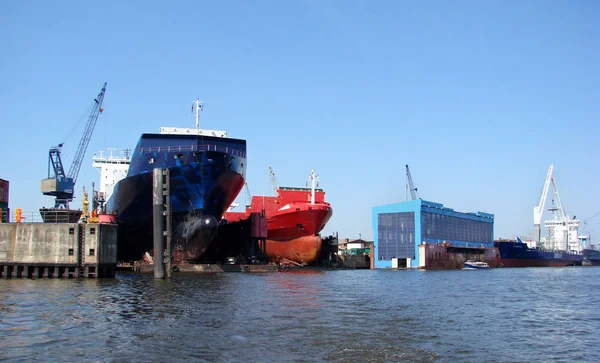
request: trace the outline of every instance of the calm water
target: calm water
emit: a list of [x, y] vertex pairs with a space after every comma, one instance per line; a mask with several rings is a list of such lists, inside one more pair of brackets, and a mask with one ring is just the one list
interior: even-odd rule
[[389, 271], [377, 270], [284, 272], [264, 274], [175, 275], [171, 281], [154, 280], [151, 275], [121, 274], [109, 280], [0, 280], [0, 357], [12, 360], [65, 361], [181, 361], [338, 361], [342, 362], [451, 361], [531, 362], [536, 361], [600, 361], [600, 267], [571, 267], [565, 268], [498, 269], [484, 271]]

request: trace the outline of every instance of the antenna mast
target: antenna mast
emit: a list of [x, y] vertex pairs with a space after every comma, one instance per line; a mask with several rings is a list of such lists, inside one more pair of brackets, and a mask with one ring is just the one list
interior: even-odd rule
[[195, 118], [196, 130], [199, 131], [199, 110], [200, 112], [203, 108], [203, 103], [199, 101], [198, 97], [195, 101]]

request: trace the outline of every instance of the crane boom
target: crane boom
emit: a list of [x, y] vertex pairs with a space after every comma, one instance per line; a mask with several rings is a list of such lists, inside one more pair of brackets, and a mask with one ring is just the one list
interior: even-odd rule
[[542, 193], [538, 205], [534, 207], [534, 224], [540, 224], [542, 216], [544, 211], [544, 207], [548, 192], [552, 177], [553, 165], [550, 165], [547, 174]]
[[555, 208], [558, 212], [558, 219], [563, 220], [567, 216], [566, 214], [560, 198], [559, 192], [555, 182], [555, 178], [553, 176], [551, 179], [551, 183], [553, 188], [554, 196], [555, 194], [556, 206]]
[[553, 167], [552, 163], [549, 167], [541, 196], [538, 205], [534, 207], [533, 216], [534, 214], [534, 238], [537, 238], [536, 242], [539, 242], [541, 238], [541, 221], [544, 210], [544, 207], [550, 185], [552, 178]]
[[250, 208], [251, 207], [252, 199], [252, 195], [249, 189], [247, 181], [245, 184], [246, 198], [247, 198], [246, 203], [246, 208]]
[[408, 165], [406, 165], [407, 187], [408, 188], [409, 188], [411, 196], [411, 200], [414, 200], [421, 199], [419, 195], [418, 196], [418, 191], [416, 187], [414, 185], [410, 171]]
[[103, 101], [106, 89], [107, 83], [105, 82], [101, 91], [94, 100], [96, 104], [89, 116], [84, 133], [80, 141], [74, 158], [69, 170], [68, 177], [73, 178], [73, 184], [75, 184], [77, 180], [79, 172], [93, 132], [99, 115], [103, 111], [102, 106]]
[[74, 158], [68, 173], [66, 175], [61, 156], [62, 143], [55, 147], [50, 148], [48, 162], [48, 177], [41, 182], [41, 190], [44, 195], [55, 196], [55, 203], [54, 208], [69, 208], [69, 202], [73, 200], [74, 192], [74, 188], [81, 166], [99, 115], [103, 111], [102, 105], [106, 89], [107, 83], [105, 82], [101, 91], [95, 99], [82, 137], [80, 141]]
[[277, 195], [278, 193], [279, 187], [274, 173], [270, 165], [269, 167], [270, 175], [270, 179], [274, 190]]

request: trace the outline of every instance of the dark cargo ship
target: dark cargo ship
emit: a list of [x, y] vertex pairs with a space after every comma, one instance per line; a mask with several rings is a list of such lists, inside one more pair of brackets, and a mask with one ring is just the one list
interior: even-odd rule
[[553, 251], [529, 247], [525, 242], [524, 244], [518, 236], [517, 241], [501, 240], [494, 241], [494, 246], [499, 249], [501, 264], [502, 267], [549, 267], [572, 266], [581, 265], [583, 256], [579, 253], [572, 253], [564, 251]]
[[161, 128], [160, 134], [142, 134], [133, 153], [127, 176], [116, 184], [113, 193], [107, 202], [106, 213], [115, 215], [119, 225], [118, 259], [126, 261], [141, 259], [145, 253], [153, 251], [152, 214], [153, 169], [158, 168], [170, 170], [170, 195], [172, 215], [172, 246], [184, 258], [191, 260], [200, 258], [217, 233], [218, 225], [224, 213], [238, 195], [245, 183], [246, 151], [246, 140], [228, 138], [224, 131], [202, 130], [198, 128], [198, 102], [196, 102], [196, 129], [174, 128]]

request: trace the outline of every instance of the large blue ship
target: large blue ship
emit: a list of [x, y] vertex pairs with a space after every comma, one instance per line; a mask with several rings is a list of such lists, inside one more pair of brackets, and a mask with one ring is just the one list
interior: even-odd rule
[[501, 266], [506, 267], [548, 267], [571, 266], [581, 265], [583, 257], [581, 253], [573, 253], [565, 251], [558, 251], [546, 250], [539, 248], [534, 248], [530, 247], [517, 236], [516, 241], [504, 240], [500, 240], [494, 241], [494, 246], [498, 248], [501, 261]]
[[123, 261], [140, 260], [146, 252], [152, 253], [153, 247], [152, 221], [153, 201], [153, 168], [169, 169], [170, 183], [170, 196], [172, 216], [172, 246], [183, 258], [191, 260], [200, 258], [217, 233], [219, 223], [223, 215], [233, 202], [245, 184], [246, 156], [246, 140], [229, 138], [224, 131], [203, 130], [198, 128], [198, 109], [199, 105], [196, 101], [196, 129], [162, 127], [159, 134], [142, 134], [132, 154], [131, 162], [126, 177], [117, 183], [106, 205], [106, 213], [115, 215], [119, 224], [118, 259]]

